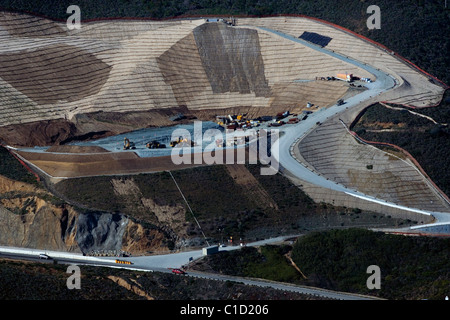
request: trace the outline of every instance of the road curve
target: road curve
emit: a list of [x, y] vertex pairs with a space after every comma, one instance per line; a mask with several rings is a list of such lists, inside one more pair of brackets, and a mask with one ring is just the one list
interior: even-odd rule
[[414, 228], [427, 227], [435, 225], [450, 224], [450, 212], [440, 212], [428, 211], [395, 204], [387, 201], [370, 196], [356, 190], [349, 189], [345, 186], [329, 180], [310, 170], [303, 164], [295, 159], [292, 151], [299, 141], [305, 137], [311, 130], [315, 128], [317, 122], [324, 122], [328, 119], [337, 115], [342, 112], [376, 96], [396, 88], [399, 84], [393, 76], [369, 65], [337, 53], [284, 33], [264, 27], [252, 27], [254, 28], [266, 31], [295, 42], [300, 43], [322, 53], [329, 55], [343, 61], [364, 69], [376, 77], [376, 81], [366, 84], [367, 90], [359, 94], [347, 99], [345, 104], [340, 106], [336, 104], [326, 109], [322, 109], [309, 115], [307, 119], [296, 124], [285, 127], [281, 130], [284, 134], [272, 145], [272, 153], [280, 165], [286, 170], [296, 177], [300, 179], [321, 187], [345, 193], [348, 195], [387, 206], [426, 215], [432, 215], [436, 220], [435, 222]]
[[[30, 259], [39, 261], [40, 254], [44, 254], [51, 258], [51, 260], [41, 260], [42, 262], [49, 261], [55, 261], [61, 264], [89, 265], [100, 267], [119, 268], [138, 271], [172, 273], [172, 268], [180, 268], [192, 259], [197, 259], [203, 256], [202, 250], [197, 250], [178, 253], [150, 256], [121, 258], [107, 257], [91, 257], [73, 253], [10, 247], [4, 247], [0, 246], [0, 257], [4, 256], [13, 259]], [[328, 299], [339, 300], [381, 300], [375, 297], [350, 293], [333, 291], [314, 287], [302, 286], [285, 283], [270, 281], [262, 279], [256, 279], [193, 271], [186, 274], [187, 276], [218, 281], [229, 281], [241, 283], [246, 285], [270, 288], [304, 294]], [[286, 236], [273, 238], [248, 244], [249, 246], [256, 245], [256, 246], [271, 243], [277, 243], [293, 236]], [[230, 250], [237, 250], [241, 248], [239, 245], [230, 247], [220, 248], [221, 251]], [[130, 265], [115, 263], [116, 259], [132, 262]]]

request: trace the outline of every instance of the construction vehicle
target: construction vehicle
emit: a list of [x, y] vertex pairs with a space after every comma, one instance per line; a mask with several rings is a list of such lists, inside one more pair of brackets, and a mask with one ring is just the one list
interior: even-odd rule
[[224, 147], [224, 144], [223, 139], [216, 139], [216, 146], [222, 148], [220, 147]]
[[273, 122], [268, 125], [271, 127], [278, 127], [283, 125], [286, 123], [283, 121], [275, 121], [277, 122]]
[[159, 142], [159, 141], [154, 140], [149, 142], [146, 145], [147, 148], [152, 149], [166, 148], [166, 145]]
[[174, 147], [180, 143], [181, 143], [181, 142], [183, 139], [184, 138], [180, 136], [178, 139], [174, 140], [171, 141], [170, 144], [171, 147]]
[[130, 140], [129, 139], [125, 137], [124, 140], [124, 144], [123, 149], [126, 150], [132, 149], [136, 149], [135, 144], [134, 142], [130, 142]]
[[285, 111], [287, 112], [281, 113], [281, 112], [276, 115], [276, 119], [277, 121], [281, 120], [285, 118], [289, 115], [289, 111]]
[[186, 147], [187, 146], [193, 147], [196, 145], [193, 141], [186, 138], [183, 138], [181, 135], [179, 138], [170, 142], [170, 146], [173, 147], [175, 147], [179, 145], [182, 147]]
[[336, 79], [337, 79], [349, 82], [353, 81], [353, 74], [338, 74], [336, 75]]

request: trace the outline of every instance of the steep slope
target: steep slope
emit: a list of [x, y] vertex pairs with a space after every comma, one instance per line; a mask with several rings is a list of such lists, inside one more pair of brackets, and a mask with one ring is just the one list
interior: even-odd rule
[[21, 247], [77, 252], [87, 254], [98, 254], [126, 252], [137, 254], [145, 253], [149, 250], [167, 252], [167, 239], [163, 232], [154, 228], [150, 229], [128, 218], [122, 214], [100, 213], [89, 211], [83, 212], [57, 198], [42, 188], [23, 182], [13, 180], [0, 175], [0, 245], [6, 246]]
[[[222, 110], [233, 108], [238, 113], [240, 109], [253, 115], [272, 114], [288, 109], [294, 112], [300, 112], [311, 99], [321, 106], [330, 105], [345, 94], [348, 88], [342, 81], [329, 84], [315, 80], [317, 76], [328, 76], [344, 70], [368, 77], [364, 71], [303, 46], [253, 27], [232, 27], [222, 22], [208, 22], [203, 19], [162, 21], [132, 20], [99, 21], [85, 22], [80, 30], [67, 30], [65, 24], [23, 14], [2, 12], [0, 43], [0, 139], [15, 145], [38, 145], [60, 144], [75, 137], [84, 138], [118, 133], [144, 127], [170, 124], [169, 117], [183, 110], [202, 119], [209, 119]], [[40, 123], [48, 121], [48, 130], [38, 130]]]

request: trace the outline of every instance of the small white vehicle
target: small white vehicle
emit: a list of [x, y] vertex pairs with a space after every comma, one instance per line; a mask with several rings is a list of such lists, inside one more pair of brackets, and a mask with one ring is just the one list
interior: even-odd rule
[[46, 259], [47, 260], [51, 258], [47, 255], [45, 254], [39, 254], [39, 259]]

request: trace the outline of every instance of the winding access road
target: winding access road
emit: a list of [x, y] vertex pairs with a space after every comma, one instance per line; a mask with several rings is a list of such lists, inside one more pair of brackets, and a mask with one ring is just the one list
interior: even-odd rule
[[376, 77], [376, 81], [366, 84], [367, 90], [347, 99], [344, 104], [340, 106], [336, 104], [326, 109], [322, 109], [309, 115], [307, 119], [297, 124], [282, 128], [283, 136], [274, 143], [272, 147], [272, 154], [283, 168], [299, 179], [306, 181], [318, 186], [345, 193], [348, 195], [387, 206], [426, 215], [432, 215], [436, 220], [435, 222], [420, 226], [412, 227], [415, 229], [439, 225], [440, 226], [450, 224], [450, 212], [440, 212], [428, 211], [396, 204], [388, 202], [349, 188], [329, 180], [308, 168], [294, 157], [293, 149], [301, 139], [305, 137], [310, 131], [316, 127], [317, 122], [323, 123], [328, 119], [337, 115], [350, 108], [357, 106], [363, 102], [388, 91], [396, 88], [399, 84], [393, 76], [364, 63], [350, 58], [335, 52], [287, 34], [264, 27], [254, 27], [309, 47], [322, 53], [326, 54], [343, 61], [364, 69]]

